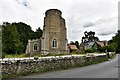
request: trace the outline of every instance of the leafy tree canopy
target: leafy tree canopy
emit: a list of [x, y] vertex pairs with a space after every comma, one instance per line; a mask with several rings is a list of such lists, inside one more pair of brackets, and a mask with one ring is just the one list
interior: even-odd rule
[[117, 45], [116, 52], [119, 53], [120, 53], [120, 30], [118, 30], [118, 31], [114, 37], [113, 36], [112, 40], [109, 41], [109, 45], [111, 43], [116, 43]]
[[1, 24], [2, 28], [2, 42], [3, 40], [2, 44], [3, 42], [2, 47], [3, 48], [2, 51], [8, 53], [24, 53], [26, 49], [27, 44], [29, 39], [33, 39], [40, 38], [42, 35], [42, 31], [39, 26], [38, 30], [37, 28], [36, 31], [33, 31], [30, 26], [22, 22], [17, 22], [19, 23], [14, 22], [14, 23], [3, 22], [2, 26]]

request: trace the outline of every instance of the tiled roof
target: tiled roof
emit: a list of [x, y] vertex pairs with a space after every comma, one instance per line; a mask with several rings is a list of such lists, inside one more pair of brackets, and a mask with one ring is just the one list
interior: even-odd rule
[[75, 46], [77, 45], [69, 45], [69, 48], [73, 50], [77, 50], [79, 49]]
[[92, 47], [95, 43], [96, 42], [91, 42], [87, 45], [90, 47]]
[[101, 47], [105, 46], [105, 45], [103, 41], [97, 41], [95, 42], [101, 46]]

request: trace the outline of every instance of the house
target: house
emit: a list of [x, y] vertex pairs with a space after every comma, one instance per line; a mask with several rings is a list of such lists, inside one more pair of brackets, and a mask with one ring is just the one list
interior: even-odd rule
[[108, 42], [106, 41], [93, 41], [95, 42], [82, 43], [80, 45], [80, 50], [83, 50], [91, 48], [96, 48], [106, 46], [108, 45]]
[[75, 44], [69, 44], [68, 47], [71, 53], [72, 52], [78, 52], [79, 50], [76, 46]]
[[79, 48], [80, 50], [80, 51], [91, 48], [96, 48], [106, 46], [108, 45], [108, 42], [106, 41], [99, 41], [99, 38], [95, 36], [95, 32], [91, 31], [89, 32], [85, 31], [84, 34], [86, 36], [83, 36], [81, 42], [83, 43], [81, 43]]
[[107, 46], [108, 44], [108, 42], [106, 41], [96, 41], [96, 44], [100, 45], [100, 47]]

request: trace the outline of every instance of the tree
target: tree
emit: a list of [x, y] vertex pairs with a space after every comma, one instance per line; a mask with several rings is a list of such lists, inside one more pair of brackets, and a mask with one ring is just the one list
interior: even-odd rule
[[96, 49], [100, 52], [106, 52], [107, 48], [106, 46], [102, 46], [104, 47], [99, 47]]
[[5, 52], [9, 54], [12, 53], [19, 53], [17, 52], [21, 51], [23, 45], [22, 42], [20, 42], [19, 38], [20, 40], [19, 33], [17, 31], [16, 27], [11, 25], [10, 23], [6, 22], [7, 23], [3, 23], [2, 28], [2, 48], [3, 52]]
[[73, 45], [76, 44], [72, 41], [71, 40], [70, 45]]
[[98, 37], [94, 37], [95, 41], [99, 41], [99, 38]]
[[83, 35], [82, 39], [82, 43], [86, 43], [95, 41], [99, 41], [99, 38], [97, 37], [95, 37], [95, 32], [91, 31], [89, 32], [85, 31], [84, 33], [85, 37]]
[[113, 46], [115, 49], [116, 52], [118, 45], [115, 43], [110, 43], [109, 45]]
[[22, 22], [17, 22], [19, 23], [14, 22], [14, 23], [3, 22], [3, 24], [1, 25], [3, 29], [2, 35], [3, 37], [2, 42], [3, 40], [3, 51], [5, 51], [7, 53], [24, 53], [26, 49], [27, 44], [29, 39], [34, 39], [38, 38], [39, 39], [42, 35], [42, 31], [39, 26], [38, 30], [37, 28], [35, 32], [32, 30], [30, 26]]
[[2, 58], [2, 25], [0, 25], [0, 58]]
[[118, 46], [114, 43], [110, 44], [108, 46], [98, 47], [98, 51], [102, 52], [106, 52], [107, 49], [107, 52], [115, 52], [117, 47]]
[[[12, 23], [11, 25], [16, 27], [18, 34], [19, 32], [20, 42], [22, 42], [24, 44], [23, 47], [22, 52], [25, 52], [27, 44], [29, 39], [32, 39], [32, 34], [34, 34], [34, 31], [32, 31], [30, 26], [22, 22], [18, 22], [20, 23]], [[20, 45], [20, 44], [19, 43], [19, 45]]]
[[42, 37], [42, 31], [40, 27], [37, 29], [36, 30], [33, 35], [34, 35], [34, 39], [40, 39], [38, 38]]
[[112, 38], [113, 39], [109, 41], [109, 45], [111, 43], [116, 43], [117, 45], [117, 47], [116, 52], [119, 53], [120, 53], [120, 30], [118, 30], [118, 31], [114, 37]]
[[75, 44], [78, 49], [79, 49], [79, 42], [77, 41], [75, 41]]
[[112, 45], [108, 45], [107, 47], [107, 51], [110, 52], [115, 52], [115, 47]]
[[86, 30], [84, 33], [85, 37], [88, 37], [88, 32]]
[[95, 37], [95, 32], [91, 31], [89, 33], [88, 31], [88, 36], [89, 36], [88, 40], [91, 42], [92, 41], [98, 41], [100, 39], [97, 37]]

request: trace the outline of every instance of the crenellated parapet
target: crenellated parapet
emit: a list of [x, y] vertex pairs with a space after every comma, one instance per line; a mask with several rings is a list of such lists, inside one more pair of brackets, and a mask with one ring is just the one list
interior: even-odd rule
[[29, 39], [28, 42], [35, 42], [41, 40], [39, 39]]

